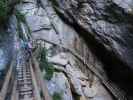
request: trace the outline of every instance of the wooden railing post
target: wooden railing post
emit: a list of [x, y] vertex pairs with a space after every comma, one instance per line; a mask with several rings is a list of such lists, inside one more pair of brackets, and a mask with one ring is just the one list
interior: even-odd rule
[[30, 59], [29, 65], [31, 73], [33, 86], [34, 88], [34, 94], [35, 100], [41, 100], [41, 98], [38, 86], [37, 85], [37, 80], [35, 76], [35, 72], [33, 70], [32, 63], [31, 65], [31, 61]]
[[0, 92], [0, 100], [5, 100], [6, 95], [8, 90], [9, 83], [12, 75], [13, 69], [15, 62], [14, 58], [11, 63], [10, 67], [6, 75], [2, 88]]
[[38, 82], [42, 91], [44, 98], [44, 100], [52, 100], [51, 96], [49, 95], [47, 86], [45, 80], [43, 78], [42, 73], [40, 69], [39, 65], [37, 61], [33, 56], [32, 59], [32, 64], [34, 68], [37, 79]]

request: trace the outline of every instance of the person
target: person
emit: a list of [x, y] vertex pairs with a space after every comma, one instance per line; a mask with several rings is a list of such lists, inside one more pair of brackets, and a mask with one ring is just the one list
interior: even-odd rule
[[27, 61], [29, 61], [30, 56], [31, 58], [32, 52], [32, 42], [30, 41], [23, 41], [22, 39], [21, 43], [22, 45], [20, 46], [24, 49], [25, 53], [26, 57], [25, 55]]
[[26, 46], [27, 44], [24, 40], [20, 40], [21, 46], [22, 49], [26, 50]]
[[33, 49], [32, 45], [32, 41], [29, 41], [27, 44], [27, 49], [26, 47], [28, 54], [28, 61], [29, 59], [32, 55], [32, 49]]

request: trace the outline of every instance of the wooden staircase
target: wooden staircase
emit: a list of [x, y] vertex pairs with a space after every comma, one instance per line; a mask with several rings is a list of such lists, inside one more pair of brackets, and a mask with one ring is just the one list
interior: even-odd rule
[[[13, 59], [13, 60], [10, 66], [5, 78], [4, 83], [0, 92], [0, 100], [48, 100], [52, 100], [50, 95], [49, 95], [47, 87], [44, 80], [37, 61], [34, 57], [29, 58], [29, 59], [27, 62], [25, 59], [25, 55], [19, 55], [18, 53], [18, 56], [22, 56], [20, 60]], [[9, 87], [12, 87], [11, 91], [10, 89], [9, 91]], [[13, 84], [12, 86], [10, 83], [11, 81]], [[13, 77], [15, 78], [12, 78]], [[8, 96], [8, 99], [7, 98]]]

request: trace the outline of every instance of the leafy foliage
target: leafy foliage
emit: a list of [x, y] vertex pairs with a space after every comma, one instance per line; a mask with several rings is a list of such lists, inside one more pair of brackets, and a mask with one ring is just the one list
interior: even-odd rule
[[41, 89], [40, 94], [40, 95], [43, 99], [43, 93]]
[[46, 73], [44, 77], [45, 79], [50, 80], [52, 77], [54, 72], [54, 68], [52, 64], [48, 62], [46, 55], [47, 57], [47, 50], [44, 48], [43, 47], [40, 51], [40, 55], [39, 53], [40, 56], [38, 57], [39, 59], [40, 64], [39, 62], [40, 69], [43, 71], [44, 69]]
[[28, 31], [28, 35], [31, 35], [31, 30], [27, 23], [27, 22], [25, 18], [25, 14], [22, 13], [16, 10], [16, 14], [15, 12], [16, 17], [18, 20], [17, 29], [18, 27], [18, 33], [20, 38], [24, 39], [24, 37], [21, 30], [21, 23], [20, 25], [21, 22], [25, 24], [27, 27]]
[[18, 20], [24, 23], [26, 23], [25, 14], [23, 14], [20, 12], [16, 10], [16, 13], [15, 14]]
[[61, 94], [55, 92], [53, 95], [53, 100], [62, 100]]
[[58, 2], [56, 1], [58, 0], [49, 0], [52, 2], [53, 6], [59, 6]]
[[9, 10], [8, 4], [8, 0], [0, 0], [0, 24], [1, 24], [7, 19]]

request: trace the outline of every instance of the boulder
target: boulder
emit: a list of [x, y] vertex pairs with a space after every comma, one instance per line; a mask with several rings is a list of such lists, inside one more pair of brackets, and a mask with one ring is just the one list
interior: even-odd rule
[[70, 84], [69, 84], [68, 80], [64, 74], [60, 72], [61, 73], [57, 73], [55, 72], [51, 80], [47, 83], [48, 85], [48, 89], [51, 95], [52, 94], [53, 95], [55, 93], [59, 93], [62, 98], [61, 100], [73, 100], [72, 93], [70, 88]]
[[49, 62], [56, 64], [62, 65], [63, 66], [67, 65], [68, 61], [68, 60], [65, 53], [61, 52], [63, 53], [58, 53], [58, 54], [54, 56], [49, 58]]

